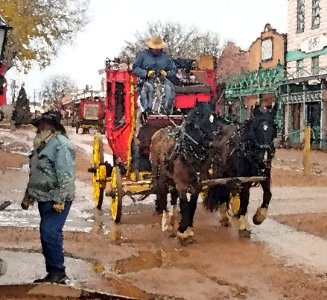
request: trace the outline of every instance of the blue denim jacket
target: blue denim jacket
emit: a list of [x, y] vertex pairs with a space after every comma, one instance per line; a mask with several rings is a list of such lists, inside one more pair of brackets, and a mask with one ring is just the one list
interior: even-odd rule
[[167, 73], [169, 79], [175, 75], [176, 75], [176, 66], [171, 56], [164, 52], [162, 52], [155, 54], [150, 51], [151, 50], [146, 49], [138, 53], [136, 57], [132, 72], [140, 78], [144, 79], [147, 75], [147, 71], [152, 70], [159, 72], [164, 69]]
[[68, 138], [60, 134], [54, 134], [43, 148], [33, 151], [30, 157], [30, 174], [27, 189], [27, 194], [30, 196], [35, 198], [38, 202], [53, 201], [57, 202], [72, 201], [74, 200], [75, 188], [75, 150]]

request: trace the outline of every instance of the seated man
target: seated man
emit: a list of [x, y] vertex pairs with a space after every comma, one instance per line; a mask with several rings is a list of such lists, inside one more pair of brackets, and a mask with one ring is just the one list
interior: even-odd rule
[[160, 36], [153, 36], [147, 43], [148, 49], [139, 52], [136, 57], [132, 72], [142, 80], [143, 84], [141, 92], [141, 105], [144, 111], [150, 112], [152, 108], [154, 97], [154, 80], [157, 75], [163, 79], [164, 89], [164, 93], [165, 95], [163, 101], [164, 107], [167, 112], [171, 110], [172, 108], [174, 96], [174, 86], [168, 78], [170, 78], [174, 76], [176, 72], [176, 67], [172, 58], [172, 57], [163, 51], [165, 44]]

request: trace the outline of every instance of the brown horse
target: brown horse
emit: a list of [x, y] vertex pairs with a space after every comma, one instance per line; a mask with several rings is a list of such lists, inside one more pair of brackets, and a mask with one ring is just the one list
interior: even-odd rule
[[[156, 175], [156, 179], [154, 183], [154, 190], [157, 196], [156, 203], [156, 210], [163, 213], [162, 224], [162, 230], [172, 229], [173, 225], [172, 217], [174, 214], [174, 209], [177, 202], [177, 198], [179, 197], [180, 212], [181, 216], [177, 233], [177, 236], [182, 239], [194, 236], [193, 225], [194, 214], [196, 209], [198, 196], [201, 190], [201, 184], [193, 163], [187, 156], [187, 146], [191, 143], [200, 144], [196, 141], [201, 137], [193, 132], [191, 135], [188, 133], [193, 126], [191, 122], [184, 121], [180, 128], [169, 127], [161, 129], [153, 135], [151, 142], [150, 153], [150, 159], [152, 166], [152, 172]], [[167, 211], [167, 195], [171, 193], [171, 201], [172, 209]]]
[[[173, 150], [176, 145], [176, 140], [174, 137], [177, 133], [176, 128], [170, 127], [159, 129], [152, 137], [150, 147], [150, 158], [152, 169], [152, 174], [155, 175], [154, 186], [154, 191], [156, 195], [156, 210], [158, 213], [162, 213], [162, 231], [173, 230], [173, 217], [175, 214], [175, 208], [177, 203], [178, 195], [174, 182], [168, 175], [166, 169], [166, 163]], [[167, 197], [170, 192], [171, 196], [171, 207], [167, 210]]]

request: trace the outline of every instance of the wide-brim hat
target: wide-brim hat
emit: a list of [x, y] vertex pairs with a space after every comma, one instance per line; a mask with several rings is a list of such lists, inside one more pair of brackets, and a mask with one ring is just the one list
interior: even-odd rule
[[162, 38], [160, 37], [162, 36], [153, 36], [153, 37], [149, 39], [146, 43], [146, 44], [149, 48], [159, 50], [157, 49], [162, 49], [166, 46]]
[[36, 128], [37, 127], [42, 123], [40, 122], [45, 121], [47, 122], [53, 126], [55, 130], [62, 132], [64, 135], [66, 132], [66, 131], [64, 127], [61, 123], [61, 117], [59, 113], [53, 111], [49, 111], [44, 113], [40, 116], [40, 117], [32, 121], [32, 126], [33, 124]]

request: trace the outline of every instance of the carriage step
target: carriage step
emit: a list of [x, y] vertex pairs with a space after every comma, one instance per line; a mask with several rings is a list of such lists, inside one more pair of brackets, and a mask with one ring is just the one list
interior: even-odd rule
[[89, 167], [87, 171], [90, 173], [91, 173], [95, 174], [96, 172], [96, 168], [91, 167], [90, 169]]

